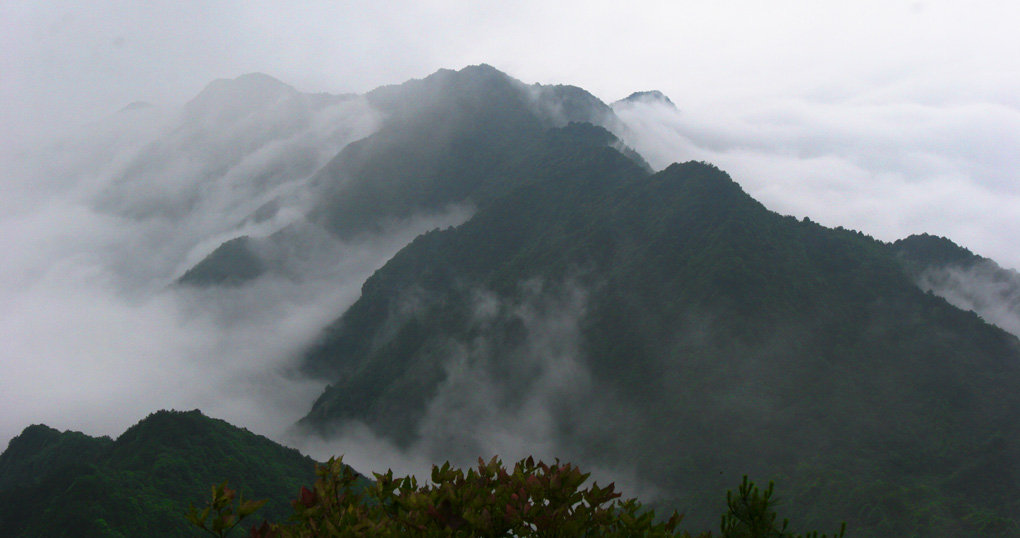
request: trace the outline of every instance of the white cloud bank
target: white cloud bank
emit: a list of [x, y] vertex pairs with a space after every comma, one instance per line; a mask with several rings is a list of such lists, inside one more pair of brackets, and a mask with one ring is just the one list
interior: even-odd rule
[[807, 216], [825, 225], [857, 229], [888, 242], [921, 232], [944, 236], [1008, 267], [1020, 267], [1020, 255], [1013, 246], [1020, 243], [1020, 155], [1010, 148], [1020, 147], [1020, 110], [1001, 105], [985, 104], [930, 106], [915, 104], [863, 104], [851, 106], [789, 100], [766, 110], [734, 111], [726, 115], [709, 117], [702, 111], [677, 110], [658, 102], [621, 102], [614, 107], [629, 129], [620, 135], [658, 169], [674, 161], [707, 160], [723, 168], [753, 196], [778, 213]]
[[[228, 121], [209, 122], [154, 108], [120, 112], [57, 144], [12, 158], [4, 169], [0, 205], [0, 329], [0, 447], [32, 422], [114, 436], [152, 411], [163, 408], [197, 409], [276, 438], [307, 410], [324, 385], [292, 374], [297, 356], [328, 322], [357, 298], [364, 279], [422, 231], [464, 221], [463, 210], [391, 224], [384, 233], [342, 244], [321, 233], [322, 250], [304, 262], [315, 265], [297, 276], [267, 275], [239, 288], [197, 289], [172, 285], [175, 279], [225, 240], [239, 235], [266, 236], [300, 219], [308, 205], [306, 185], [311, 175], [346, 144], [374, 132], [379, 120], [362, 99], [340, 100], [319, 108], [305, 106], [304, 96], [285, 93]], [[261, 220], [250, 217], [268, 201], [279, 206], [273, 217]]]

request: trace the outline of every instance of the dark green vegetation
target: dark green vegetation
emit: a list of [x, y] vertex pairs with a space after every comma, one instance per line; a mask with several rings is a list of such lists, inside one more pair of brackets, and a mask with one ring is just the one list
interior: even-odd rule
[[1002, 268], [992, 260], [978, 256], [946, 239], [923, 234], [897, 241], [892, 245], [908, 270], [924, 290], [929, 290], [945, 298], [959, 308], [976, 312], [984, 319], [997, 325], [1015, 335], [1020, 336], [1020, 273], [1014, 270]]
[[947, 239], [927, 234], [920, 234], [896, 241], [892, 245], [897, 254], [912, 273], [919, 276], [923, 271], [933, 268], [939, 268], [953, 266], [965, 269], [969, 268], [976, 264], [987, 260], [976, 255], [965, 248], [959, 246]]
[[[159, 411], [143, 420], [115, 440], [59, 431], [39, 424], [26, 428], [0, 456], [0, 534], [6, 537], [178, 537], [200, 533], [221, 537], [249, 534], [258, 538], [325, 536], [599, 536], [690, 537], [677, 528], [683, 517], [674, 512], [668, 520], [658, 519], [636, 499], [621, 499], [614, 485], [581, 487], [590, 476], [569, 463], [548, 465], [528, 458], [507, 469], [495, 458], [465, 471], [447, 465], [433, 467], [430, 481], [419, 484], [414, 477], [394, 477], [391, 470], [368, 481], [337, 459], [321, 467], [295, 451], [196, 412]], [[721, 528], [723, 537], [800, 537], [787, 529], [787, 521], [779, 519], [771, 485], [761, 492], [745, 479], [737, 495], [728, 494]], [[201, 482], [224, 476], [227, 480], [211, 487], [212, 497], [204, 504], [195, 502], [202, 492], [211, 489]]]
[[[295, 512], [287, 522], [251, 524], [249, 534], [252, 538], [435, 537], [565, 537], [690, 538], [690, 534], [676, 529], [683, 516], [674, 511], [668, 520], [656, 520], [654, 512], [646, 509], [635, 499], [622, 500], [614, 485], [580, 488], [590, 477], [571, 464], [546, 464], [529, 457], [507, 469], [494, 457], [487, 463], [479, 457], [477, 469], [464, 471], [448, 465], [433, 466], [431, 480], [420, 485], [415, 477], [394, 477], [392, 471], [375, 475], [375, 482], [366, 488], [342, 461], [333, 459], [325, 466], [317, 469], [318, 479], [310, 490], [303, 487], [297, 500], [291, 501]], [[729, 491], [720, 529], [724, 538], [802, 538], [788, 529], [789, 521], [778, 519], [772, 483], [762, 492], [745, 478], [735, 495]], [[244, 519], [257, 510], [261, 501], [245, 500], [224, 484], [214, 488], [204, 507], [190, 509], [187, 520], [207, 535], [223, 538], [246, 523]], [[845, 526], [833, 538], [843, 538]], [[698, 538], [710, 538], [712, 533], [702, 533]], [[817, 531], [803, 536], [818, 538]]]
[[284, 518], [289, 512], [289, 500], [301, 486], [313, 482], [315, 461], [267, 439], [196, 412], [159, 411], [131, 427], [117, 439], [89, 437], [77, 432], [60, 432], [42, 425], [31, 426], [12, 441], [0, 458], [0, 535], [7, 537], [168, 537], [178, 538], [190, 532], [183, 516], [190, 502], [209, 489], [210, 484], [230, 480], [246, 497], [269, 499], [262, 511], [267, 517]]
[[[664, 492], [664, 504], [687, 512], [695, 529], [713, 527], [716, 495], [744, 473], [777, 480], [794, 517], [816, 527], [844, 517], [857, 536], [1017, 536], [1020, 510], [1020, 353], [1017, 338], [917, 287], [916, 275], [897, 253], [905, 251], [863, 235], [771, 213], [748, 195], [722, 171], [703, 163], [676, 164], [655, 175], [616, 150], [610, 136], [594, 126], [575, 125], [547, 132], [491, 174], [501, 187], [465, 225], [420, 236], [364, 284], [361, 299], [328, 328], [307, 356], [307, 370], [332, 382], [302, 423], [325, 434], [348, 419], [358, 419], [402, 446], [454, 452], [486, 446], [486, 441], [467, 424], [497, 422], [539, 400], [550, 417], [548, 432], [563, 456], [589, 464], [626, 466]], [[474, 405], [482, 415], [462, 413]]]

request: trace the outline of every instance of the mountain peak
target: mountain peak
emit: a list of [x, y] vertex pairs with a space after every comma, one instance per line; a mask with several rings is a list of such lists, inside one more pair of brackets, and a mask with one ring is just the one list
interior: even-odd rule
[[147, 443], [154, 439], [169, 440], [171, 443], [178, 440], [171, 432], [178, 429], [183, 429], [193, 432], [207, 428], [211, 425], [222, 422], [222, 421], [208, 417], [199, 410], [195, 409], [190, 411], [162, 410], [151, 413], [146, 417], [126, 430], [123, 434], [116, 439], [117, 445], [125, 445], [143, 438]]
[[26, 486], [40, 482], [41, 475], [75, 462], [88, 462], [103, 449], [113, 442], [109, 437], [93, 438], [80, 432], [66, 431], [62, 432], [46, 425], [38, 424], [26, 427], [21, 434], [11, 439], [6, 450], [0, 453], [0, 491], [17, 486]]
[[657, 90], [652, 90], [650, 91], [643, 91], [635, 92], [627, 97], [616, 102], [614, 105], [622, 103], [638, 103], [659, 104], [663, 104], [675, 109], [678, 107], [664, 94]]
[[270, 106], [283, 99], [299, 93], [296, 89], [268, 75], [260, 73], [250, 73], [231, 79], [217, 79], [211, 82], [195, 97], [184, 105], [185, 116], [193, 118], [209, 117], [217, 121], [236, 118], [254, 109]]
[[664, 179], [687, 183], [696, 182], [697, 184], [712, 188], [714, 193], [716, 189], [729, 189], [749, 198], [740, 186], [724, 171], [712, 164], [702, 161], [689, 161], [681, 163], [674, 163], [655, 175]]
[[36, 451], [39, 446], [51, 442], [60, 436], [60, 431], [42, 424], [35, 424], [27, 427], [20, 434], [9, 441], [7, 451], [13, 452], [32, 451]]
[[156, 411], [127, 430], [114, 441], [108, 437], [94, 438], [78, 432], [59, 432], [44, 425], [29, 426], [0, 457], [0, 524], [0, 536], [60, 536], [72, 529], [75, 536], [179, 536], [188, 533], [188, 524], [183, 516], [188, 506], [210, 486], [226, 480], [246, 498], [269, 499], [259, 515], [280, 521], [290, 513], [288, 501], [296, 490], [314, 479], [315, 462], [298, 451], [196, 411]]
[[912, 235], [906, 238], [895, 241], [893, 247], [899, 255], [905, 258], [909, 261], [922, 264], [926, 266], [944, 266], [951, 265], [970, 266], [982, 259], [967, 249], [956, 244], [948, 238], [923, 233]]
[[491, 76], [495, 75], [507, 77], [508, 75], [489, 64], [481, 63], [483, 64], [479, 64], [466, 66], [458, 72], [465, 75], [472, 75]]

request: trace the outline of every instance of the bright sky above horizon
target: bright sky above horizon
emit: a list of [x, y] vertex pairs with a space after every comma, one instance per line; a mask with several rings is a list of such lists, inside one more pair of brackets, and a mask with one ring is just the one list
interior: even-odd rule
[[14, 97], [25, 115], [67, 114], [83, 121], [140, 99], [168, 105], [185, 101], [213, 79], [264, 71], [305, 91], [357, 92], [426, 75], [438, 69], [486, 62], [526, 82], [575, 84], [610, 102], [640, 89], [660, 89], [680, 103], [803, 98], [822, 102], [839, 101], [878, 102], [900, 100], [935, 105], [987, 100], [1019, 105], [1016, 23], [1020, 21], [1020, 8], [1013, 2], [989, 0], [963, 4], [950, 1], [773, 2], [733, 1], [707, 2], [636, 1], [626, 5], [601, 1], [518, 2], [422, 1], [400, 3], [304, 1], [232, 1], [74, 2], [46, 1], [1, 3], [5, 113]]

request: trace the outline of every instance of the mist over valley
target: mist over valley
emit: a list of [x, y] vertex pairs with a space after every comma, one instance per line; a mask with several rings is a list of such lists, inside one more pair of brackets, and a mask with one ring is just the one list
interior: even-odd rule
[[0, 342], [0, 530], [12, 536], [51, 536], [75, 525], [98, 537], [190, 531], [174, 514], [223, 478], [270, 499], [266, 514], [285, 520], [287, 492], [315, 479], [303, 466], [338, 455], [361, 474], [388, 469], [425, 478], [433, 464], [475, 465], [478, 459], [570, 461], [662, 513], [679, 510], [690, 532], [717, 531], [726, 492], [747, 475], [763, 485], [772, 480], [797, 527], [826, 529], [845, 520], [852, 536], [1017, 536], [1020, 512], [1020, 355], [1020, 196], [1016, 180], [1020, 116], [1006, 98], [924, 100], [897, 84], [848, 96], [820, 90], [810, 96], [712, 101], [708, 92], [572, 85], [568, 78], [531, 77], [497, 56], [496, 66], [471, 60], [463, 67], [353, 81], [335, 93], [302, 90], [317, 74], [294, 85], [258, 71], [205, 82], [178, 103], [137, 96], [85, 122], [40, 126], [0, 152]]

